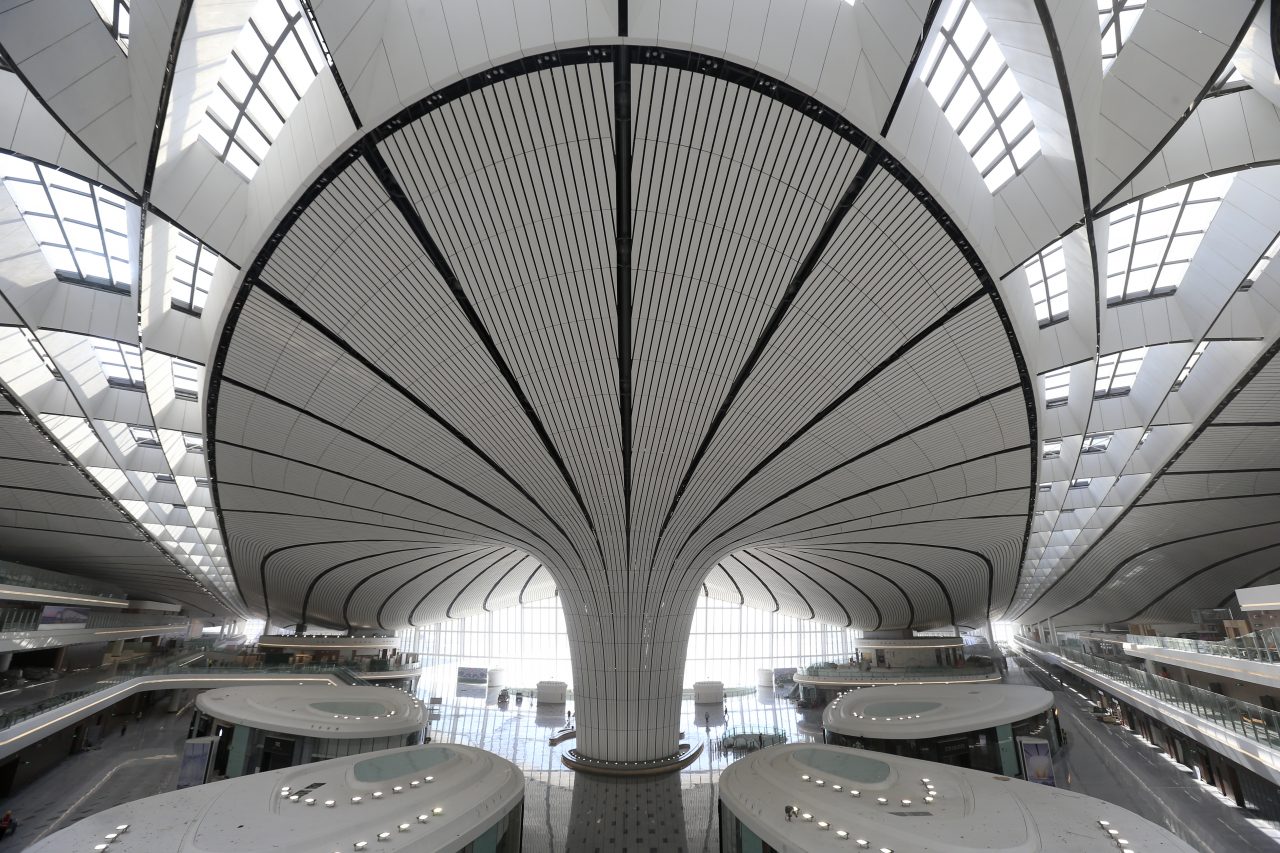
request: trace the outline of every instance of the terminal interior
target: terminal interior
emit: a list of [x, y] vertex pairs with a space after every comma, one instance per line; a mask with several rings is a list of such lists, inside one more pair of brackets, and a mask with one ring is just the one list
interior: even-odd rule
[[310, 850], [331, 825], [345, 850], [493, 851], [1003, 850], [1271, 851], [1280, 835], [1280, 264], [1280, 0], [365, 0], [44, 0], [0, 3], [0, 843], [41, 851]]

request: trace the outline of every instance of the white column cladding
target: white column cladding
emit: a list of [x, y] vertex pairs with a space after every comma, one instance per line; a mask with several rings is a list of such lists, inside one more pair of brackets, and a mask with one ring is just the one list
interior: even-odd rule
[[692, 595], [679, 595], [679, 601], [654, 602], [643, 588], [631, 593], [613, 592], [602, 600], [613, 602], [613, 612], [599, 612], [594, 601], [562, 589], [562, 598], [573, 668], [574, 719], [577, 732], [575, 750], [587, 757], [602, 761], [637, 762], [665, 758], [676, 753], [679, 746], [680, 712], [686, 651], [697, 597], [696, 586]]

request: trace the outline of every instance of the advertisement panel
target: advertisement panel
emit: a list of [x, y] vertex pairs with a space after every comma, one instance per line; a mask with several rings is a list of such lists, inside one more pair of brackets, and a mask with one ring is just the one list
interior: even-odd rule
[[1027, 781], [1050, 786], [1055, 786], [1053, 763], [1049, 742], [1045, 739], [1025, 737], [1018, 737], [1018, 741], [1023, 770], [1023, 776]]
[[40, 625], [83, 625], [87, 622], [89, 612], [87, 608], [62, 605], [45, 605], [42, 610], [40, 618]]

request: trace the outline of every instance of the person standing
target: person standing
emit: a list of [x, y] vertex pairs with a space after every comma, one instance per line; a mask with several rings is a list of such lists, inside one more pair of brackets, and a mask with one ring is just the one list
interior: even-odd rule
[[0, 819], [0, 839], [16, 831], [17, 823], [13, 816], [12, 811], [8, 810]]

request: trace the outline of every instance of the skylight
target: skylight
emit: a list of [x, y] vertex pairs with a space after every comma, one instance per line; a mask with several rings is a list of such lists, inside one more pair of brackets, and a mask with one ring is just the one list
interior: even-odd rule
[[1074, 489], [1086, 488], [1091, 484], [1092, 478], [1086, 478], [1079, 478], [1071, 480], [1069, 488]]
[[204, 453], [204, 442], [202, 436], [195, 433], [183, 432], [182, 435], [184, 446], [187, 452], [200, 453]]
[[57, 380], [64, 381], [60, 372], [35, 333], [25, 326], [20, 326], [20, 330], [24, 338], [41, 360], [45, 366]]
[[130, 0], [91, 0], [111, 35], [117, 42], [127, 55], [129, 44], [130, 16]]
[[1250, 87], [1248, 83], [1241, 74], [1237, 65], [1233, 62], [1218, 77], [1210, 91], [1210, 96], [1225, 94]]
[[225, 65], [200, 130], [200, 136], [210, 143], [219, 157], [248, 179], [252, 178], [289, 117], [316, 76], [321, 65], [320, 50], [296, 0], [259, 0]]
[[1043, 442], [1042, 459], [1050, 459], [1059, 458], [1061, 454], [1062, 442], [1059, 438], [1054, 440], [1047, 440]]
[[218, 257], [202, 243], [184, 232], [177, 232], [169, 289], [172, 307], [199, 316], [206, 302]]
[[1104, 73], [1108, 70], [1132, 32], [1146, 4], [1143, 0], [1098, 0], [1097, 4], [1100, 21], [1102, 62]]
[[1050, 408], [1067, 404], [1070, 379], [1070, 367], [1064, 367], [1047, 373], [1043, 375], [1046, 405]]
[[1272, 260], [1280, 250], [1280, 236], [1277, 236], [1264, 253], [1241, 284], [1239, 290], [1244, 291], [1249, 290], [1263, 274]]
[[1140, 347], [1102, 356], [1099, 360], [1094, 393], [1094, 397], [1107, 397], [1127, 394], [1131, 390], [1148, 348]]
[[61, 279], [128, 294], [134, 279], [130, 261], [132, 253], [128, 232], [127, 202], [112, 192], [64, 172], [7, 154], [0, 154], [0, 171], [7, 189], [50, 265]]
[[1003, 56], [971, 0], [954, 0], [922, 69], [922, 79], [943, 111], [992, 192], [1024, 169], [1041, 149], [1030, 111]]
[[1107, 267], [1107, 301], [1112, 303], [1174, 292], [1180, 284], [1188, 266], [1231, 184], [1234, 174], [1203, 179], [1158, 192], [1117, 209], [1110, 216]]
[[101, 369], [111, 386], [131, 390], [145, 390], [145, 384], [141, 361], [141, 351], [137, 346], [106, 339], [91, 339], [91, 343], [99, 362]]
[[1113, 436], [1112, 432], [1087, 434], [1084, 438], [1081, 452], [1086, 454], [1091, 453], [1098, 453], [1105, 452], [1108, 448]]
[[1143, 434], [1136, 446], [1137, 447], [1141, 447], [1150, 436], [1152, 432], [1152, 429], [1146, 429]]
[[1034, 304], [1036, 316], [1041, 326], [1064, 319], [1068, 316], [1067, 284], [1063, 246], [1060, 240], [1035, 256], [1024, 265]]
[[198, 399], [200, 382], [199, 377], [199, 365], [186, 360], [174, 358], [172, 362], [172, 369], [175, 393], [178, 398], [194, 401]]
[[146, 447], [161, 447], [161, 443], [155, 429], [151, 427], [145, 426], [130, 425], [128, 428], [131, 436], [137, 446]]
[[1179, 390], [1182, 385], [1188, 377], [1197, 362], [1206, 350], [1209, 344], [1209, 341], [1202, 341], [1196, 346], [1172, 387], [1173, 392]]

